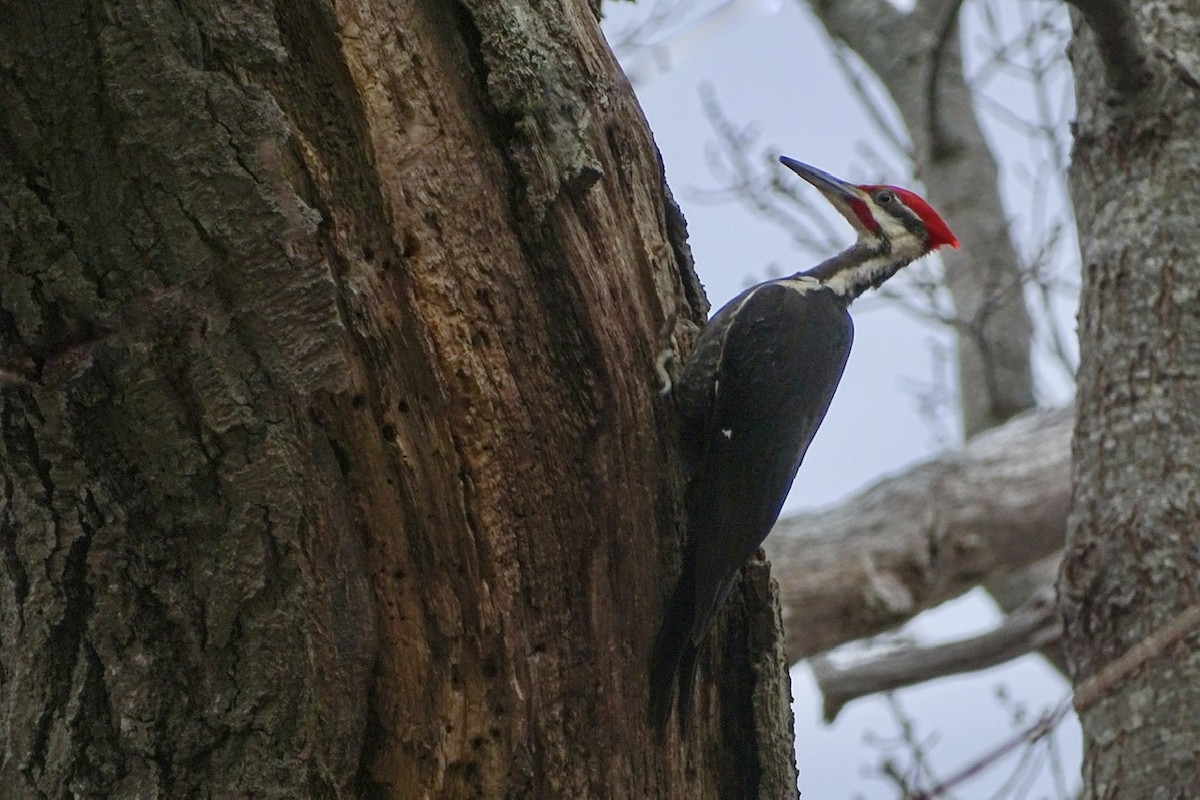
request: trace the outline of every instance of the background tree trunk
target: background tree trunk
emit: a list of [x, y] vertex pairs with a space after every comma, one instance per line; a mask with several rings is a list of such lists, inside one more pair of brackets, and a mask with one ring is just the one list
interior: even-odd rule
[[646, 662], [678, 557], [681, 500], [669, 404], [654, 394], [653, 365], [663, 321], [677, 313], [700, 321], [705, 306], [647, 128], [586, 3], [399, 1], [200, 4], [75, 1], [6, 9], [0, 43], [5, 89], [0, 108], [0, 458], [0, 641], [3, 796], [784, 797], [795, 792], [787, 682], [772, 584], [761, 564], [713, 637], [691, 728], [657, 745], [647, 727]]
[[1194, 623], [1200, 584], [1200, 481], [1200, 235], [1196, 220], [1200, 201], [1200, 103], [1200, 41], [1195, 34], [1200, 2], [1137, 2], [1131, 16], [1125, 3], [1080, 3], [1091, 25], [1077, 24], [1071, 54], [1077, 82], [1078, 116], [1070, 179], [1082, 244], [1083, 278], [1079, 327], [1081, 347], [1073, 463], [1074, 502], [1059, 589], [1068, 649], [1085, 741], [1084, 792], [1088, 798], [1192, 797], [1200, 784], [1200, 650]]

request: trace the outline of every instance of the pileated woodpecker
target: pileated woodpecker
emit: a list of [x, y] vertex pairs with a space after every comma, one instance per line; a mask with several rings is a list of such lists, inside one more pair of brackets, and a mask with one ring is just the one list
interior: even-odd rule
[[958, 248], [958, 241], [941, 217], [919, 196], [902, 188], [884, 185], [853, 185], [793, 159], [781, 157], [779, 161], [817, 188], [859, 234], [851, 248], [805, 271], [750, 287], [724, 306], [704, 325], [673, 389], [684, 426], [683, 444], [688, 468], [687, 518], [688, 531], [683, 570], [661, 630], [651, 676], [652, 715], [662, 731], [671, 708], [672, 688], [678, 674], [680, 719], [686, 721], [700, 646], [745, 561], [756, 552], [775, 522], [801, 462], [832, 400], [851, 348], [853, 327], [847, 306], [868, 288], [876, 288], [907, 264], [944, 245]]

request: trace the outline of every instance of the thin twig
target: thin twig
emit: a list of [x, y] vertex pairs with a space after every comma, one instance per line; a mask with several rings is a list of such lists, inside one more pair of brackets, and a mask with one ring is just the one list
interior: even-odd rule
[[835, 40], [831, 49], [831, 54], [863, 110], [877, 130], [881, 133], [885, 141], [910, 162], [916, 158], [913, 146], [902, 133], [898, 131], [889, 119], [880, 102], [871, 92], [850, 55], [853, 51], [848, 44]]
[[1032, 724], [1021, 730], [956, 773], [927, 790], [916, 793], [911, 800], [932, 800], [947, 794], [950, 790], [986, 770], [998, 761], [1026, 743], [1037, 741], [1050, 733], [1058, 726], [1071, 710], [1070, 700], [1064, 700], [1055, 708], [1042, 716]]
[[1033, 742], [1047, 735], [1054, 730], [1073, 708], [1080, 714], [1109, 693], [1112, 688], [1122, 682], [1152, 659], [1200, 627], [1200, 605], [1192, 605], [1185, 609], [1169, 622], [1150, 634], [1077, 687], [1071, 695], [1064, 699], [1049, 713], [950, 777], [928, 790], [915, 795], [912, 800], [930, 800], [945, 795], [951, 789], [975, 776], [1026, 742]]
[[1106, 694], [1113, 686], [1123, 681], [1153, 658], [1200, 627], [1200, 605], [1191, 605], [1168, 623], [1150, 634], [1077, 687], [1074, 693], [1074, 705], [1077, 712], [1083, 712]]

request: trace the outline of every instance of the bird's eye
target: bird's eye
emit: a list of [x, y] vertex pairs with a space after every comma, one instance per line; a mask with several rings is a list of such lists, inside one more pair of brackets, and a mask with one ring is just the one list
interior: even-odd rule
[[887, 204], [891, 203], [894, 197], [892, 192], [885, 190], [876, 194], [875, 199], [880, 204]]

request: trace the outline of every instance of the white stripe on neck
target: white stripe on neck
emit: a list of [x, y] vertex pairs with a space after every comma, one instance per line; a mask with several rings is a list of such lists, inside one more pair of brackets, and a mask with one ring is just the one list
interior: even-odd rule
[[906, 231], [904, 235], [892, 238], [890, 251], [883, 253], [877, 253], [858, 264], [841, 268], [824, 282], [827, 287], [840, 297], [853, 300], [864, 292], [895, 274], [898, 270], [924, 255], [926, 251], [924, 244]]
[[843, 268], [825, 281], [825, 285], [838, 296], [852, 301], [877, 282], [890, 276], [904, 264], [898, 264], [894, 253], [877, 255], [855, 266]]

